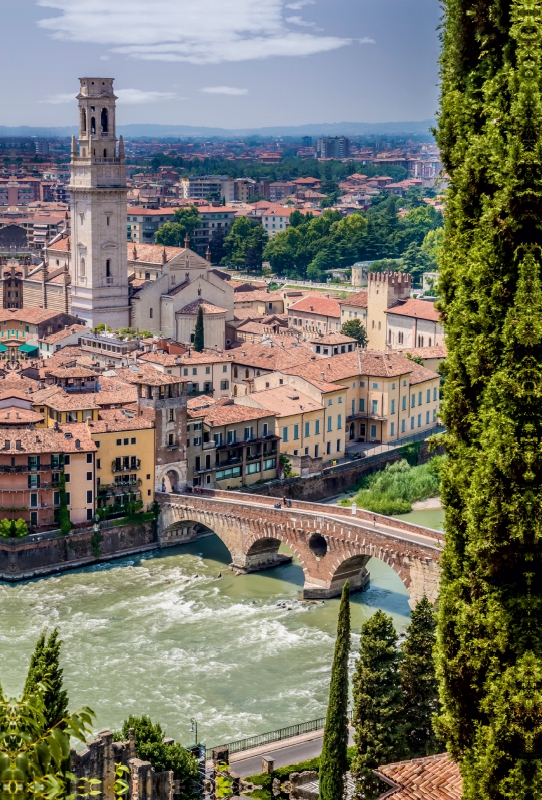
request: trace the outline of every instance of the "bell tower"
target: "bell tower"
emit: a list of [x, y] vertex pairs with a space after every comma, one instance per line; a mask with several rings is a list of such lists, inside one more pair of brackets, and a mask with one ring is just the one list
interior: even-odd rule
[[113, 78], [81, 78], [79, 95], [79, 137], [72, 137], [70, 191], [72, 244], [71, 279], [72, 313], [84, 319], [93, 327], [102, 322], [114, 329], [129, 326], [130, 318], [126, 239], [127, 203], [126, 172], [123, 141], [121, 136], [117, 145], [116, 128], [116, 97], [113, 90]]

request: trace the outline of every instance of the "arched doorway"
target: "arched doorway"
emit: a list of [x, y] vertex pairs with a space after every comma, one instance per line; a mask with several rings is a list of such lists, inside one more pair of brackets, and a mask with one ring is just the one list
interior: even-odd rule
[[167, 471], [163, 477], [162, 490], [171, 493], [180, 493], [180, 476], [176, 470], [171, 469]]

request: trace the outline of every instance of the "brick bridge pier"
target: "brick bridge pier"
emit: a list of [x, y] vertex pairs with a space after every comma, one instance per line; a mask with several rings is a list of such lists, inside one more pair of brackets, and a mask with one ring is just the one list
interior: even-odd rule
[[443, 545], [443, 536], [441, 532], [358, 509], [354, 516], [351, 509], [293, 500], [291, 507], [275, 508], [276, 498], [216, 490], [203, 490], [201, 494], [194, 495], [156, 494], [161, 507], [159, 527], [160, 536], [170, 540], [186, 541], [187, 530], [196, 523], [203, 525], [219, 536], [231, 553], [231, 568], [244, 572], [267, 569], [292, 559], [277, 552], [282, 542], [297, 556], [303, 569], [305, 580], [303, 594], [304, 598], [329, 598], [340, 594], [347, 578], [353, 591], [363, 589], [370, 581], [366, 566], [372, 557], [384, 561], [398, 574], [409, 592], [411, 608], [425, 594], [433, 604], [438, 598], [439, 561]]

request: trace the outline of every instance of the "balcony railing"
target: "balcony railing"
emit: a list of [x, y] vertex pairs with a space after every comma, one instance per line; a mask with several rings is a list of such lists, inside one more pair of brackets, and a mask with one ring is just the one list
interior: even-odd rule
[[141, 466], [141, 459], [136, 459], [136, 464], [126, 465], [118, 464], [116, 460], [112, 461], [111, 469], [113, 473], [124, 472], [130, 472], [136, 470], [140, 470]]
[[16, 474], [25, 473], [48, 472], [59, 471], [61, 467], [50, 464], [40, 464], [40, 466], [30, 467], [27, 465], [18, 465], [16, 466], [0, 465], [0, 473]]

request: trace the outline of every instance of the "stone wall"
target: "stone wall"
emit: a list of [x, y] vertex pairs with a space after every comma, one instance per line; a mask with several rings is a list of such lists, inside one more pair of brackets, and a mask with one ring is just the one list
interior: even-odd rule
[[65, 537], [60, 535], [53, 537], [48, 536], [19, 540], [0, 539], [0, 580], [17, 581], [89, 565], [135, 553], [144, 552], [161, 546], [154, 521], [113, 527], [105, 525], [96, 529], [92, 528], [74, 532]]

